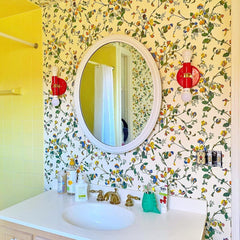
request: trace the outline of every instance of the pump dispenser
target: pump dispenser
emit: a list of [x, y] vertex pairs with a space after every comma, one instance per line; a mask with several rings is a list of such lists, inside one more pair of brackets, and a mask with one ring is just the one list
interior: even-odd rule
[[87, 201], [88, 199], [88, 184], [85, 182], [84, 177], [81, 173], [78, 173], [78, 181], [75, 187], [75, 201]]

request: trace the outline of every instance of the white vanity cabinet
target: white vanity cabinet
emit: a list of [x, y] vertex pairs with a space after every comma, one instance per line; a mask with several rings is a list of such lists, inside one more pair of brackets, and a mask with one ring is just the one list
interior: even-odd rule
[[27, 227], [17, 224], [5, 221], [1, 221], [0, 219], [0, 240], [71, 240], [73, 239], [63, 237], [58, 235], [53, 234]]

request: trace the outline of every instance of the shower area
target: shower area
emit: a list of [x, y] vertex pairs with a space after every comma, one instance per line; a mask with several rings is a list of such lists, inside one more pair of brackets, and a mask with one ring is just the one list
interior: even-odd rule
[[42, 28], [42, 20], [41, 9], [34, 4], [26, 0], [10, 1], [1, 1], [0, 6], [0, 111], [0, 210], [42, 192], [43, 188], [43, 109], [42, 66], [42, 38], [41, 34]]

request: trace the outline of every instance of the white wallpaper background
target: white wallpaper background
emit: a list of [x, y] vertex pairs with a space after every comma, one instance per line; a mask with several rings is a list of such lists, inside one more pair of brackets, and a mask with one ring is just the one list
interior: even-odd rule
[[[79, 166], [80, 170], [87, 173], [91, 182], [103, 185], [116, 186], [122, 188], [130, 188], [142, 190], [144, 185], [150, 183], [153, 187], [165, 181], [170, 187], [170, 194], [193, 198], [206, 199], [208, 203], [208, 212], [205, 239], [214, 239], [229, 240], [231, 232], [230, 222], [231, 218], [231, 175], [230, 171], [231, 159], [230, 155], [231, 127], [231, 91], [230, 87], [231, 73], [231, 29], [230, 2], [225, 0], [207, 0], [203, 1], [195, 0], [113, 0], [69, 1], [65, 0], [49, 4], [38, 2], [43, 8], [44, 87], [45, 108], [44, 112], [45, 142], [45, 188], [50, 190], [56, 171], [66, 167], [72, 158]], [[94, 44], [97, 40], [111, 34], [123, 34], [131, 36], [143, 43], [151, 53], [158, 67], [162, 82], [162, 88], [163, 98], [158, 121], [150, 137], [138, 148], [131, 152], [119, 155], [105, 153], [95, 147], [87, 140], [82, 131], [77, 128], [78, 123], [74, 111], [73, 95], [76, 71], [83, 55], [90, 45]], [[193, 90], [193, 102], [184, 105], [181, 99], [181, 90], [176, 80], [176, 74], [181, 65], [182, 58], [180, 53], [187, 48], [193, 50], [193, 64], [200, 69], [201, 75], [200, 83]], [[65, 95], [61, 97], [61, 105], [57, 109], [51, 105], [51, 65], [57, 65], [60, 69], [60, 76], [68, 82], [68, 88]], [[223, 152], [223, 168], [216, 168], [196, 165], [196, 152], [200, 149], [219, 150]]]

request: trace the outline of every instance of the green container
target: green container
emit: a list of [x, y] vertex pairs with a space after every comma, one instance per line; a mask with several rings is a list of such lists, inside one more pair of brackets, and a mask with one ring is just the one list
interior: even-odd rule
[[142, 207], [144, 212], [152, 212], [160, 214], [160, 212], [158, 208], [157, 209], [157, 205], [155, 195], [155, 194], [151, 192], [149, 193], [144, 193], [142, 201]]

